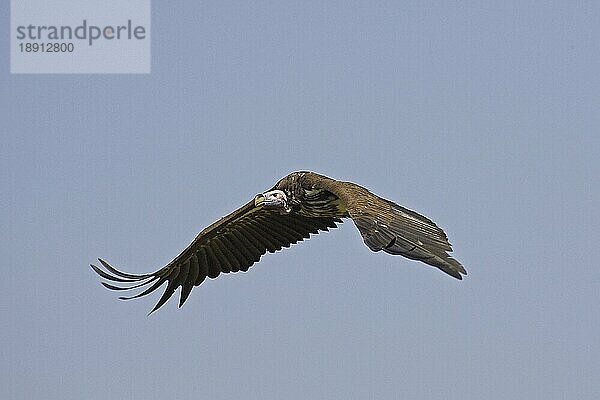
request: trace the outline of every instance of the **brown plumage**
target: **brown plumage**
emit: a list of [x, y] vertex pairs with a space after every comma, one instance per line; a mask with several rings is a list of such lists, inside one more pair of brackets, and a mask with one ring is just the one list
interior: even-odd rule
[[142, 297], [156, 290], [166, 282], [167, 288], [151, 313], [159, 308], [181, 287], [179, 306], [183, 305], [194, 286], [200, 285], [207, 277], [213, 279], [222, 273], [246, 271], [268, 251], [272, 253], [308, 238], [313, 234], [333, 228], [345, 218], [351, 218], [359, 230], [366, 245], [373, 251], [383, 251], [390, 254], [399, 255], [431, 265], [458, 279], [466, 272], [462, 265], [448, 254], [452, 249], [443, 230], [426, 217], [380, 197], [353, 183], [339, 181], [311, 172], [294, 172], [283, 178], [270, 190], [257, 196], [248, 203], [204, 229], [185, 250], [166, 266], [153, 273], [140, 275], [121, 272], [99, 258], [102, 268], [91, 264], [92, 269], [106, 280], [122, 284], [122, 286], [101, 282], [106, 287], [113, 290], [146, 289], [135, 295], [120, 299], [129, 299]]

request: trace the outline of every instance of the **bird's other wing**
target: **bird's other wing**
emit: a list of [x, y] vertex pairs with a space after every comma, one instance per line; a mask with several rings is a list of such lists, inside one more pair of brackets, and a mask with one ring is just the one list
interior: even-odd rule
[[390, 254], [399, 255], [431, 265], [458, 279], [462, 279], [462, 275], [466, 275], [466, 271], [462, 265], [448, 254], [453, 251], [445, 232], [432, 221], [426, 217], [372, 193], [365, 188], [353, 183], [328, 180], [323, 180], [322, 184], [325, 188], [338, 196], [344, 202], [350, 216], [359, 230], [366, 245], [373, 251], [383, 251]]
[[119, 297], [124, 300], [142, 297], [155, 291], [166, 282], [167, 286], [162, 296], [150, 313], [156, 311], [171, 297], [178, 287], [181, 287], [179, 307], [183, 305], [194, 286], [200, 285], [207, 277], [213, 279], [223, 273], [246, 271], [267, 252], [273, 253], [310, 237], [310, 235], [336, 227], [336, 223], [342, 223], [340, 219], [327, 217], [309, 218], [293, 213], [281, 214], [256, 206], [253, 200], [204, 229], [185, 250], [166, 266], [153, 273], [140, 275], [121, 272], [99, 258], [100, 266], [91, 265], [92, 269], [103, 278], [114, 283], [101, 282], [106, 288], [119, 291], [140, 288], [140, 292], [134, 295]]

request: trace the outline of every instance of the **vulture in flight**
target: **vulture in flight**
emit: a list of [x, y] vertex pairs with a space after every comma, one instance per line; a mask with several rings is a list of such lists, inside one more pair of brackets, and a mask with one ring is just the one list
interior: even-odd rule
[[166, 282], [166, 290], [150, 313], [158, 310], [181, 286], [179, 308], [183, 305], [194, 286], [200, 285], [207, 277], [213, 279], [223, 273], [246, 271], [267, 252], [272, 253], [308, 238], [312, 235], [333, 228], [345, 218], [351, 218], [362, 236], [364, 243], [374, 252], [382, 251], [394, 255], [399, 255], [431, 265], [460, 280], [466, 272], [462, 265], [448, 254], [452, 249], [444, 231], [428, 218], [381, 197], [354, 183], [339, 181], [311, 172], [293, 172], [280, 180], [272, 189], [257, 195], [246, 204], [204, 229], [185, 250], [164, 267], [153, 273], [145, 274], [132, 274], [119, 271], [100, 258], [100, 267], [91, 264], [92, 269], [103, 278], [114, 283], [101, 282], [106, 288], [119, 291], [140, 288], [141, 292], [132, 296], [119, 298], [124, 300], [142, 297], [153, 292]]

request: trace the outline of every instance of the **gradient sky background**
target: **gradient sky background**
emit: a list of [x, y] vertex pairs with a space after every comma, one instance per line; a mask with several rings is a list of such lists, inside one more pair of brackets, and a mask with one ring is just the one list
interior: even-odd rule
[[[600, 399], [600, 211], [600, 8], [597, 3], [550, 2], [422, 3], [274, 2], [268, 5], [222, 2], [153, 2], [151, 75], [10, 75], [8, 56], [1, 63], [0, 256], [4, 278], [0, 280], [0, 399], [304, 399], [308, 398], [513, 399]], [[292, 170], [307, 169], [365, 185], [374, 192], [427, 215], [445, 229], [469, 275], [461, 282], [421, 263], [368, 251], [352, 223], [266, 258], [245, 274], [226, 275], [197, 287], [181, 310], [173, 300], [151, 317], [145, 316], [160, 296], [124, 303], [102, 287], [88, 265], [100, 256], [129, 272], [155, 271], [176, 256], [202, 228], [236, 208]], [[8, 2], [0, 3], [0, 24], [8, 28]], [[8, 55], [8, 33], [0, 51]]]

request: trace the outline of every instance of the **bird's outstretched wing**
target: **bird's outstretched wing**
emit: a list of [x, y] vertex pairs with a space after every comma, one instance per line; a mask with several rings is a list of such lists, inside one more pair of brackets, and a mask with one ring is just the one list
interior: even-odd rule
[[140, 275], [121, 272], [103, 260], [99, 259], [101, 267], [91, 264], [92, 269], [103, 278], [114, 283], [101, 282], [106, 288], [119, 291], [139, 288], [141, 292], [131, 296], [121, 296], [124, 300], [142, 297], [155, 291], [166, 282], [167, 286], [162, 296], [150, 313], [156, 311], [171, 297], [178, 287], [181, 287], [179, 307], [185, 302], [194, 286], [198, 286], [207, 278], [215, 278], [222, 273], [246, 271], [268, 251], [272, 253], [308, 238], [312, 235], [336, 227], [336, 223], [341, 223], [342, 219], [329, 217], [307, 218], [295, 213], [281, 214], [263, 209], [253, 200], [203, 230], [185, 250], [166, 266], [153, 273]]
[[388, 254], [399, 255], [431, 265], [458, 279], [462, 279], [462, 274], [467, 275], [466, 271], [462, 265], [448, 254], [452, 249], [445, 232], [432, 221], [426, 217], [390, 201], [369, 193], [371, 197], [368, 205], [362, 204], [358, 207], [349, 207], [349, 213], [360, 232], [366, 245], [373, 251], [377, 252], [382, 250]]
[[452, 248], [444, 231], [428, 218], [416, 212], [403, 207], [393, 202], [377, 196], [362, 186], [349, 182], [336, 181], [317, 174], [312, 174], [311, 181], [314, 185], [329, 191], [339, 198], [362, 235], [364, 243], [373, 251], [382, 251], [394, 255], [401, 255], [410, 259], [417, 260], [438, 268], [444, 272], [458, 279], [467, 273], [462, 265], [448, 254]]

